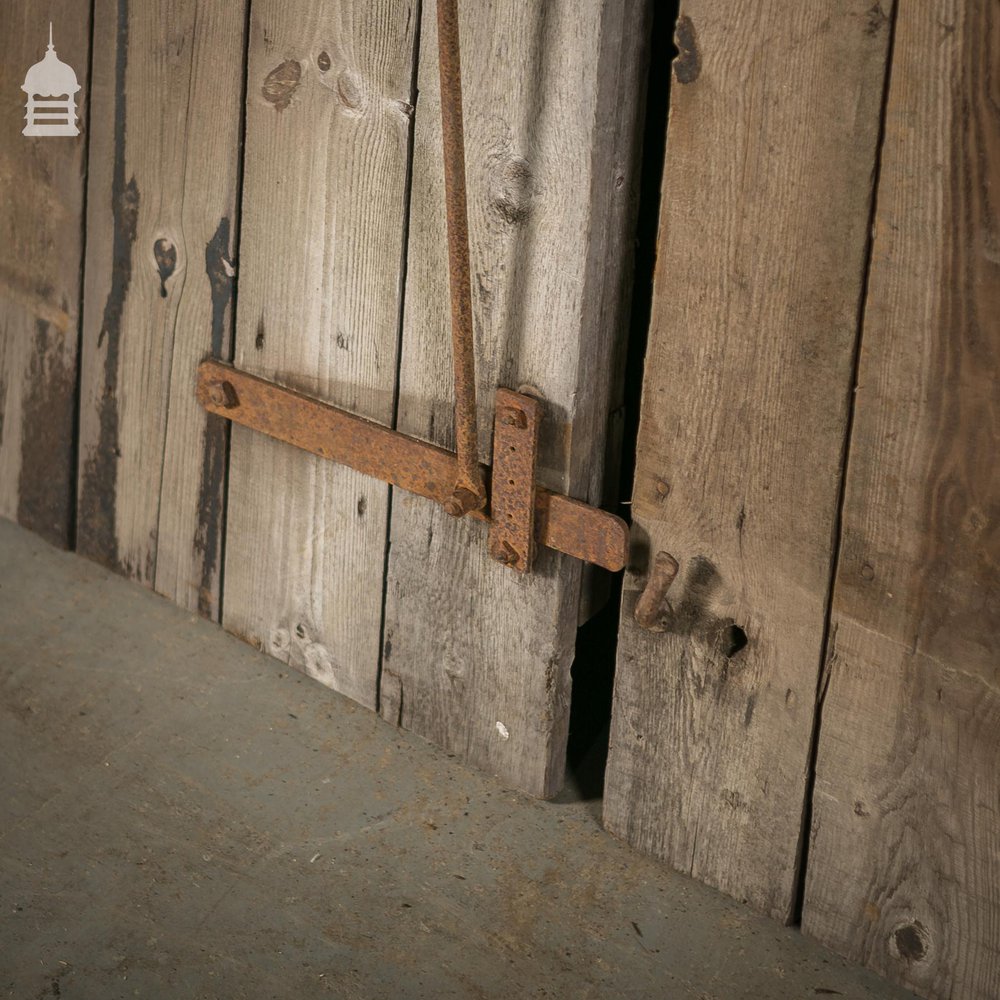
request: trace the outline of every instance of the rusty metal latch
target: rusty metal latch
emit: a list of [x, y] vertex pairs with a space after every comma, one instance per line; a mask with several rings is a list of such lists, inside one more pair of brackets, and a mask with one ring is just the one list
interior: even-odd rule
[[494, 559], [522, 573], [530, 571], [538, 544], [614, 571], [624, 568], [628, 550], [628, 526], [617, 516], [545, 489], [534, 482], [543, 406], [535, 398], [501, 388], [496, 391], [495, 426], [492, 470], [479, 463], [476, 394], [475, 351], [472, 311], [457, 0], [438, 0], [437, 5], [453, 350], [456, 453], [446, 451], [277, 384], [240, 371], [217, 360], [204, 360], [198, 370], [197, 398], [207, 410], [276, 439], [437, 502], [453, 517], [469, 516], [490, 521], [488, 551]]
[[[209, 359], [199, 365], [197, 393], [200, 402], [208, 411], [311, 453], [445, 505], [453, 492], [458, 472], [457, 455], [269, 381], [242, 372], [225, 363]], [[525, 525], [533, 522], [530, 537], [537, 543], [613, 571], [624, 568], [628, 547], [628, 527], [618, 516], [540, 487], [532, 480], [508, 473], [503, 485], [499, 484], [496, 460], [492, 470], [480, 465], [480, 473], [491, 486], [491, 495], [505, 513], [504, 533], [494, 535], [497, 545], [494, 553], [499, 560], [523, 571], [530, 567], [530, 548], [523, 549]], [[501, 440], [507, 441], [507, 431], [524, 432], [510, 406], [512, 399], [524, 410], [526, 420], [537, 420], [540, 407], [535, 399], [500, 389], [502, 403], [497, 407]], [[519, 500], [526, 486], [534, 505], [527, 511]], [[478, 519], [493, 520], [494, 511], [476, 510], [469, 514]], [[516, 421], [514, 426], [501, 422], [506, 419]], [[508, 558], [506, 542], [514, 555]]]

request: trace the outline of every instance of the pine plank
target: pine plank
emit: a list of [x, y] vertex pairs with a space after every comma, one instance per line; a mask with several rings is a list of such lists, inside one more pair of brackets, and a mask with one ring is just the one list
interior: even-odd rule
[[[14, 519], [61, 547], [71, 544], [75, 502], [74, 440], [83, 240], [83, 214], [90, 31], [89, 5], [69, 0], [55, 0], [43, 10], [26, 0], [8, 0], [0, 6], [0, 131], [4, 138], [0, 146], [0, 516]], [[53, 39], [59, 59], [73, 67], [82, 90], [76, 95], [81, 135], [74, 137], [24, 137], [26, 95], [20, 89], [27, 70], [45, 56], [50, 18], [53, 24]]]
[[194, 396], [195, 366], [206, 355], [227, 357], [231, 348], [231, 311], [245, 29], [245, 2], [220, 4], [204, 0], [151, 4], [130, 0], [98, 0], [95, 9], [93, 119], [88, 197], [88, 241], [81, 382], [79, 551], [208, 616], [218, 616], [222, 508], [226, 423], [203, 413]]
[[820, 735], [803, 922], [806, 932], [925, 997], [992, 1000], [1000, 995], [1000, 662], [996, 645], [1000, 624], [1000, 324], [1000, 272], [997, 239], [1000, 145], [996, 84], [1000, 71], [1000, 11], [991, 0], [948, 1], [938, 4], [900, 3], [896, 31], [869, 289], [865, 311], [839, 564], [835, 586]]
[[[299, 389], [381, 423], [391, 423], [396, 379], [418, 4], [404, 0], [342, 0], [321, 4], [305, 0], [256, 0], [250, 38], [241, 284], [235, 358], [237, 367]], [[233, 431], [228, 514], [224, 625], [264, 650], [371, 708], [376, 700], [389, 487], [236, 426]]]
[[[739, 2], [687, 0], [677, 25], [660, 231], [633, 495], [633, 554], [625, 579], [604, 812], [607, 829], [638, 847], [784, 921], [791, 917], [844, 442], [888, 38], [888, 7], [866, 0]], [[665, 633], [644, 632], [632, 617], [653, 554], [662, 549], [681, 563], [670, 597], [674, 609]], [[749, 641], [738, 651], [737, 627]]]
[[[527, 386], [544, 401], [538, 476], [545, 485], [583, 499], [600, 501], [607, 417], [613, 379], [611, 359], [627, 318], [625, 299], [630, 266], [649, 5], [643, 0], [611, 5], [595, 0], [502, 0], [487, 4], [462, 3], [460, 13], [481, 458], [490, 461], [495, 388]], [[468, 520], [456, 521], [427, 503], [397, 492], [393, 495], [380, 704], [382, 715], [535, 795], [553, 795], [562, 784], [581, 569], [573, 560], [545, 551], [525, 578], [491, 561], [486, 552], [487, 527]], [[400, 430], [454, 449], [447, 265], [435, 7], [424, 3], [398, 422]]]

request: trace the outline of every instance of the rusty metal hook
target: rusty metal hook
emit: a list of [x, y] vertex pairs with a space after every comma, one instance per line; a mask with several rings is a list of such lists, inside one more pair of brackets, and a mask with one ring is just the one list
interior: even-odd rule
[[676, 559], [665, 551], [659, 551], [654, 558], [645, 587], [635, 605], [634, 618], [638, 625], [647, 631], [660, 632], [667, 630], [663, 618], [668, 607], [666, 599], [667, 593], [678, 573], [679, 565]]

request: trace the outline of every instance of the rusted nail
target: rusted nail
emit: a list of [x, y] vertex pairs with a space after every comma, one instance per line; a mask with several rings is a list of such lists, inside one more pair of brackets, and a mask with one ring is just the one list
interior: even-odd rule
[[636, 604], [634, 612], [635, 621], [644, 629], [655, 632], [665, 631], [664, 614], [667, 609], [666, 595], [676, 576], [679, 568], [677, 561], [667, 552], [659, 551], [655, 557], [645, 587]]
[[208, 389], [208, 394], [210, 402], [214, 405], [228, 409], [232, 409], [239, 405], [239, 401], [234, 387], [228, 380], [211, 384]]

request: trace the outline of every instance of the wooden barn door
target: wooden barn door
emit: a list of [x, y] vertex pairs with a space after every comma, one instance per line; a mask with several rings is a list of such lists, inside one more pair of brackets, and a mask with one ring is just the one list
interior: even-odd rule
[[[633, 498], [633, 555], [625, 582], [604, 809], [607, 828], [633, 844], [785, 921], [792, 918], [837, 512], [889, 34], [889, 11], [868, 0], [733, 2], [729, 0], [687, 0], [677, 25], [657, 262]], [[658, 551], [671, 554], [681, 566], [660, 631], [645, 631], [634, 619], [635, 604]]]
[[[244, 187], [235, 365], [453, 450], [451, 365], [435, 4], [413, 0], [254, 0], [250, 28]], [[535, 795], [553, 794], [562, 782], [569, 703], [569, 679], [581, 589], [581, 565], [547, 551], [524, 578], [488, 558], [483, 524], [451, 519], [430, 503], [237, 426], [232, 435], [222, 623], [278, 658]], [[460, 5], [466, 145], [480, 405], [481, 459], [490, 461], [493, 390], [527, 386], [545, 402], [539, 476], [544, 485], [588, 501], [599, 501], [616, 350], [627, 310], [647, 0], [498, 0]]]
[[[632, 843], [786, 921], [801, 918], [805, 932], [928, 998], [1000, 997], [1000, 665], [996, 637], [1000, 622], [1000, 272], [998, 248], [1000, 13], [992, 0], [741, 4], [688, 0], [678, 21], [653, 310], [638, 446], [631, 569], [625, 581], [605, 804], [606, 826]], [[634, 618], [639, 596], [648, 612], [659, 554], [672, 555], [681, 571], [645, 629]]]

